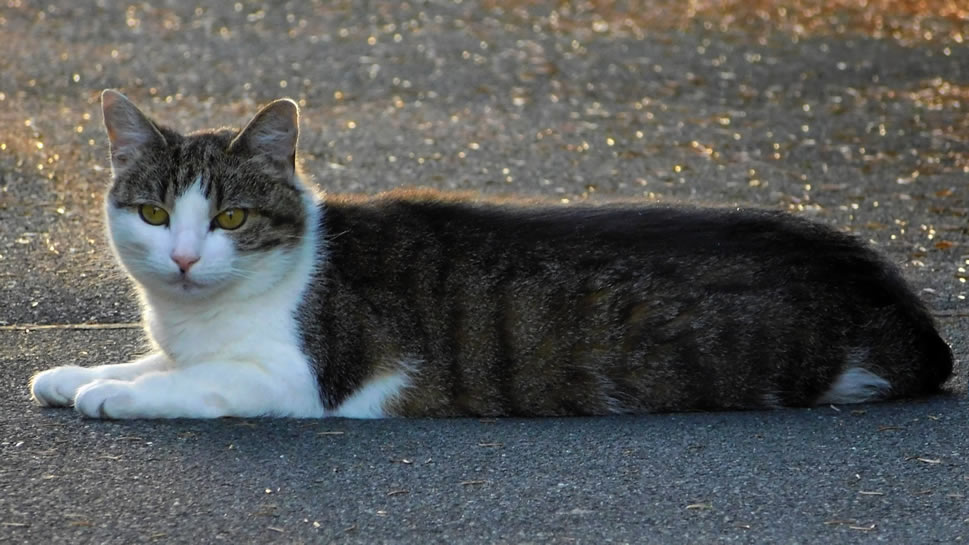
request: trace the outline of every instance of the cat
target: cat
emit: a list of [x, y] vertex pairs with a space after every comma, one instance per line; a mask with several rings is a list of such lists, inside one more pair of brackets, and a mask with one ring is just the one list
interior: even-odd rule
[[153, 351], [135, 362], [92, 367], [62, 366], [36, 374], [30, 384], [33, 399], [42, 406], [73, 406], [81, 415], [94, 418], [337, 417], [547, 416], [792, 407], [865, 402], [935, 393], [952, 372], [952, 354], [926, 309], [893, 265], [850, 235], [781, 212], [627, 204], [571, 206], [490, 201], [429, 191], [392, 191], [374, 196], [322, 196], [302, 179], [295, 163], [300, 116], [296, 103], [284, 98], [262, 108], [242, 130], [220, 129], [183, 135], [153, 122], [122, 94], [106, 89], [100, 100], [110, 146], [112, 182], [105, 198], [111, 249], [136, 285]]

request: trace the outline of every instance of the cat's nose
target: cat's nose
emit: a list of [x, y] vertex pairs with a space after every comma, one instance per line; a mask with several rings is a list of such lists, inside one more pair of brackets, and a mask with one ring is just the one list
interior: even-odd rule
[[171, 258], [179, 267], [182, 273], [187, 273], [190, 268], [197, 262], [199, 261], [200, 257], [196, 255], [192, 255], [172, 254]]

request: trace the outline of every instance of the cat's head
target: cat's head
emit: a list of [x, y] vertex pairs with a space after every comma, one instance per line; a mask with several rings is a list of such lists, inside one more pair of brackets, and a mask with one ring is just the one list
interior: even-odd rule
[[239, 296], [250, 296], [268, 290], [294, 267], [306, 235], [313, 195], [296, 174], [295, 156], [298, 133], [298, 107], [290, 100], [278, 100], [261, 109], [243, 130], [221, 129], [183, 135], [154, 123], [123, 95], [111, 89], [101, 93], [104, 122], [110, 141], [112, 184], [106, 198], [107, 225], [112, 245], [123, 266], [149, 294], [173, 300], [196, 301], [233, 290]]

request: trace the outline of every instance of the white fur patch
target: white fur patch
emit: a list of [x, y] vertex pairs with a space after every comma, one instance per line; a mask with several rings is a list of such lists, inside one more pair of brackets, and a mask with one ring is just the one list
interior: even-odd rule
[[817, 400], [818, 404], [843, 404], [862, 403], [881, 399], [891, 391], [891, 383], [887, 380], [868, 370], [861, 367], [850, 367], [843, 372], [834, 382], [829, 390]]
[[78, 391], [84, 386], [94, 381], [107, 379], [130, 380], [150, 372], [163, 370], [170, 367], [171, 363], [164, 355], [156, 353], [131, 363], [104, 365], [94, 367], [62, 366], [47, 370], [33, 376], [30, 384], [31, 396], [40, 406], [72, 406]]
[[409, 374], [405, 371], [378, 377], [369, 381], [348, 398], [327, 416], [368, 419], [383, 418], [387, 416], [384, 408], [386, 403], [396, 398], [410, 385], [411, 381]]
[[[214, 238], [222, 232], [217, 231], [209, 232], [211, 203], [203, 195], [201, 174], [195, 180], [192, 186], [176, 199], [170, 218], [170, 226], [168, 230], [171, 238], [171, 248], [170, 257], [177, 254], [201, 258], [203, 254], [203, 246], [210, 246], [204, 249], [206, 263], [199, 262], [194, 269], [206, 265], [219, 259], [220, 255], [210, 255], [215, 249], [211, 246], [221, 246], [223, 251], [227, 241], [214, 244], [210, 237]], [[189, 277], [197, 273], [190, 271]]]

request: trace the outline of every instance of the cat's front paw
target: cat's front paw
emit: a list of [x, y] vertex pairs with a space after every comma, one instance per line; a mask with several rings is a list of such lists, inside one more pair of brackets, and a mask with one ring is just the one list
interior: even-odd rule
[[82, 415], [89, 418], [118, 419], [138, 417], [132, 411], [135, 399], [135, 393], [130, 382], [115, 380], [97, 380], [82, 387], [77, 393], [74, 403], [75, 410]]
[[95, 379], [90, 369], [77, 366], [61, 366], [38, 373], [32, 378], [30, 386], [31, 395], [35, 402], [42, 406], [59, 407], [67, 407], [73, 404], [78, 390], [84, 385]]

